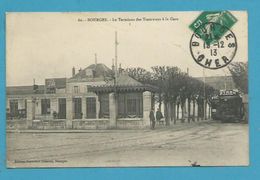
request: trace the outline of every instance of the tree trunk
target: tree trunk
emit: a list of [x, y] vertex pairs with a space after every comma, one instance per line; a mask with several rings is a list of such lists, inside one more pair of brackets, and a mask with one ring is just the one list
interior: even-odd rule
[[185, 122], [184, 112], [185, 110], [185, 103], [181, 103], [182, 114], [182, 118], [181, 121], [184, 122]]
[[168, 113], [169, 115], [168, 111], [169, 113], [168, 108], [168, 103], [164, 102], [164, 113], [166, 126], [169, 126], [170, 122], [169, 124], [169, 118]]
[[171, 121], [175, 120], [174, 119], [174, 113], [173, 106], [174, 108], [173, 103], [172, 101], [170, 104], [170, 110], [171, 114], [170, 112], [171, 117]]
[[197, 121], [199, 121], [200, 115], [200, 105], [198, 101], [197, 103]]
[[168, 104], [168, 114], [169, 120], [169, 124], [170, 126], [172, 119], [173, 121], [172, 116], [172, 104], [170, 101]]
[[209, 104], [208, 113], [208, 118], [211, 119], [211, 116], [209, 115], [211, 115], [210, 111], [211, 113], [211, 106]]
[[191, 103], [191, 99], [189, 97], [188, 100], [188, 123], [190, 123], [190, 115], [191, 105], [190, 107]]
[[204, 120], [208, 119], [207, 118], [207, 101], [205, 99], [204, 104]]
[[159, 93], [159, 110], [161, 111], [162, 100], [161, 93]]
[[174, 102], [173, 105], [173, 112], [174, 124], [176, 124], [176, 102]]
[[195, 122], [195, 100], [193, 98], [193, 112], [192, 121]]
[[177, 120], [179, 120], [179, 103], [177, 103]]

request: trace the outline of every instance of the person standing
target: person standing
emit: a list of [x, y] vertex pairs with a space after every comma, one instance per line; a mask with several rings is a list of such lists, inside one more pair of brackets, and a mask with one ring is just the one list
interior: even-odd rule
[[149, 115], [151, 125], [151, 129], [154, 129], [155, 127], [155, 122], [154, 109], [152, 108]]
[[163, 117], [163, 116], [159, 108], [158, 108], [156, 112], [156, 120], [159, 125], [160, 123], [160, 122]]

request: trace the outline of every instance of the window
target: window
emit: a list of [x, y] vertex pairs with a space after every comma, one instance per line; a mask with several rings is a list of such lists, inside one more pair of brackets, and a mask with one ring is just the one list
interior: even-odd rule
[[41, 99], [41, 114], [44, 115], [50, 114], [50, 99]]
[[135, 99], [127, 99], [127, 111], [129, 115], [133, 115], [137, 114], [137, 105], [136, 107], [137, 103], [137, 100]]
[[121, 93], [119, 94], [118, 95], [118, 117], [125, 117], [125, 113], [126, 115], [125, 110], [125, 94]]
[[58, 99], [59, 107], [58, 118], [61, 119], [66, 119], [66, 98], [60, 98]]
[[82, 119], [82, 99], [80, 98], [73, 98], [74, 112], [73, 118], [76, 119]]
[[27, 99], [24, 100], [25, 106], [25, 110], [24, 108], [25, 112], [24, 110], [25, 115], [24, 113], [24, 118], [27, 118]]
[[11, 100], [9, 101], [10, 105], [10, 114], [11, 118], [16, 117], [18, 117], [19, 112], [18, 109], [18, 100]]
[[74, 86], [73, 92], [75, 93], [79, 93], [79, 86]]
[[88, 119], [92, 118], [96, 118], [96, 98], [94, 97], [89, 97], [87, 98], [86, 99], [86, 109], [87, 113], [86, 111], [87, 117]]
[[140, 93], [128, 93], [126, 96], [126, 113], [127, 117], [142, 117], [143, 111], [142, 98], [142, 94]]
[[130, 117], [128, 118], [142, 117], [143, 115], [143, 106], [142, 93], [120, 93], [118, 97], [118, 116], [122, 118], [125, 118]]
[[102, 94], [99, 96], [100, 106], [100, 112], [99, 117], [102, 118], [108, 118], [109, 116], [109, 98], [108, 94]]

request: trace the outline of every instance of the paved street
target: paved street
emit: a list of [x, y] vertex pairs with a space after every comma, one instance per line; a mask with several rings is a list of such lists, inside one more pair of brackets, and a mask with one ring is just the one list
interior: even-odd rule
[[202, 166], [239, 165], [248, 165], [248, 125], [237, 123], [221, 123], [213, 121], [202, 121], [202, 122], [178, 124], [176, 126], [164, 128], [158, 127], [154, 130], [110, 130], [82, 132], [78, 133], [74, 132], [66, 133], [7, 133], [7, 160], [8, 166], [15, 167], [30, 167], [37, 166], [41, 167], [56, 166], [60, 167], [73, 166], [78, 167], [82, 166], [86, 167], [101, 166], [170, 166], [190, 166], [192, 162], [196, 162]]

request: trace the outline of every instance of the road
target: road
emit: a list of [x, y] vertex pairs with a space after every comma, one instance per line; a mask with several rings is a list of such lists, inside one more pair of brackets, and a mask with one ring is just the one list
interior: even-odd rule
[[159, 127], [154, 130], [110, 130], [80, 133], [7, 133], [7, 163], [9, 167], [104, 167], [112, 167], [119, 166], [123, 167], [130, 166], [189, 166], [196, 161], [200, 166], [248, 165], [249, 161], [248, 136], [248, 125], [237, 123], [221, 123], [213, 121], [192, 122], [194, 123], [180, 123], [172, 127]]

